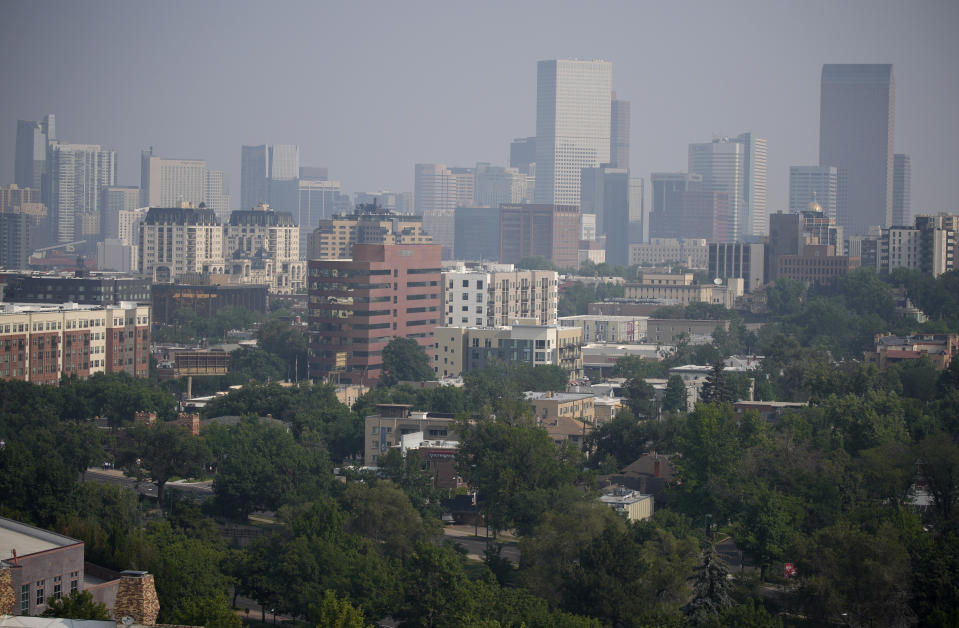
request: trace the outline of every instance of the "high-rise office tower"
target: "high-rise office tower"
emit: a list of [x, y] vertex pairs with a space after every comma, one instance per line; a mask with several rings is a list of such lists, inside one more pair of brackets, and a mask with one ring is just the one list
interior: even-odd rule
[[767, 139], [754, 136], [750, 131], [736, 136], [735, 141], [744, 145], [743, 215], [742, 223], [742, 236], [754, 238], [768, 233], [767, 196]]
[[[453, 169], [448, 168], [443, 164], [416, 164], [414, 168], [414, 212], [423, 216], [423, 230], [433, 237], [433, 243], [442, 245], [442, 254], [445, 259], [451, 259], [455, 237], [455, 220], [454, 209], [459, 205], [468, 206], [473, 203], [459, 203], [460, 198], [467, 195], [458, 193], [458, 186], [467, 181], [465, 173], [454, 174]], [[472, 198], [473, 186], [469, 185], [468, 196]]]
[[679, 173], [652, 173], [650, 177], [651, 192], [650, 217], [650, 237], [657, 238], [672, 238], [687, 237], [680, 233], [680, 226], [682, 222], [683, 200], [683, 195], [692, 183], [701, 184], [702, 178], [699, 174]]
[[580, 205], [581, 169], [598, 167], [610, 161], [610, 130], [612, 79], [612, 64], [606, 61], [550, 60], [538, 62], [537, 83], [536, 161], [536, 174], [534, 200], [537, 204]]
[[152, 148], [141, 152], [141, 168], [140, 205], [146, 207], [178, 207], [180, 203], [191, 203], [198, 205], [206, 200], [208, 168], [205, 160], [167, 159], [154, 156]]
[[630, 101], [618, 100], [613, 92], [611, 104], [610, 158], [609, 165], [614, 168], [629, 169], [631, 106]]
[[15, 183], [22, 188], [32, 188], [38, 190], [42, 188], [43, 175], [48, 172], [47, 163], [48, 143], [56, 139], [55, 128], [55, 118], [53, 114], [49, 114], [41, 121], [32, 121], [18, 120], [15, 153]]
[[643, 198], [643, 179], [631, 177], [626, 169], [601, 167], [599, 168], [584, 168], [582, 172], [581, 195], [581, 210], [584, 215], [596, 214], [596, 236], [605, 236], [606, 261], [611, 264], [629, 266], [629, 245], [648, 241], [649, 229]]
[[[511, 167], [492, 166], [487, 163], [478, 163], [474, 170], [475, 180], [473, 194], [475, 206], [480, 207], [497, 207], [502, 203], [521, 203], [526, 197], [527, 187], [526, 176], [520, 172], [517, 168]], [[458, 206], [464, 206], [458, 202]]]
[[820, 135], [819, 162], [821, 166], [834, 166], [839, 169], [840, 185], [845, 181], [845, 206], [840, 206], [838, 221], [848, 234], [866, 235], [870, 226], [887, 226], [893, 221], [893, 146], [895, 90], [892, 64], [827, 64], [823, 66], [821, 81]]
[[909, 155], [903, 154], [894, 154], [893, 194], [893, 225], [905, 225], [911, 222], [911, 161]]
[[791, 166], [789, 182], [789, 212], [798, 213], [806, 210], [811, 202], [815, 201], [821, 206], [824, 214], [833, 220], [837, 218], [840, 201], [840, 193], [838, 169], [834, 166]]
[[531, 204], [502, 204], [499, 209], [500, 241], [499, 262], [504, 263], [517, 263], [525, 257], [543, 257], [552, 261], [554, 265], [564, 268], [576, 268], [578, 264], [578, 253], [580, 214], [578, 206]]
[[226, 172], [219, 170], [208, 170], [206, 181], [204, 202], [208, 208], [213, 209], [218, 219], [224, 224], [228, 220], [231, 213], [231, 196], [229, 192], [229, 177]]
[[536, 137], [516, 138], [510, 143], [509, 162], [509, 167], [515, 168], [525, 175], [529, 175], [534, 174], [536, 155]]
[[25, 213], [0, 213], [0, 268], [11, 269], [27, 269], [31, 247], [31, 239], [30, 216]]
[[117, 163], [116, 152], [101, 149], [100, 145], [66, 144], [55, 142], [50, 145], [50, 204], [51, 228], [58, 243], [72, 242], [77, 239], [78, 227], [84, 216], [99, 216], [101, 192], [103, 188], [116, 185]]
[[[296, 186], [288, 183], [300, 178], [299, 147], [295, 145], [279, 145], [243, 146], [241, 150], [241, 210], [249, 210], [261, 203], [267, 203], [273, 206], [288, 205], [295, 199], [291, 192]], [[292, 211], [292, 207], [279, 207], [284, 211]]]
[[[689, 144], [688, 163], [689, 172], [701, 174], [704, 192], [719, 192], [727, 195], [730, 224], [725, 231], [729, 234], [730, 239], [724, 241], [738, 241], [746, 234], [745, 225], [749, 217], [743, 198], [745, 183], [745, 144], [728, 138], [720, 138], [708, 143]], [[686, 237], [703, 237], [698, 235], [682, 234]]]
[[106, 239], [119, 239], [119, 212], [136, 209], [139, 205], [139, 191], [138, 187], [122, 186], [108, 186], [101, 191], [100, 204], [100, 220], [101, 238]]

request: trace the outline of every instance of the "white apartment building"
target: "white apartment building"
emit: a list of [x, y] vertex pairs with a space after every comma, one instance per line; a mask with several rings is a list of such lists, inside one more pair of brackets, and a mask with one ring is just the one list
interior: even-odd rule
[[690, 269], [706, 269], [708, 265], [708, 244], [706, 239], [652, 238], [649, 243], [635, 244], [629, 244], [629, 265], [654, 266], [669, 263], [679, 263]]
[[558, 274], [554, 271], [516, 270], [512, 264], [488, 264], [475, 269], [468, 269], [464, 266], [443, 272], [444, 315], [447, 326], [497, 327], [511, 325], [517, 320], [531, 321], [545, 325], [555, 325], [557, 321], [558, 301]]
[[516, 324], [510, 327], [482, 328], [476, 327], [437, 327], [434, 332], [434, 342], [432, 352], [433, 370], [440, 377], [457, 377], [472, 370], [486, 367], [494, 360], [525, 363], [532, 365], [555, 365], [566, 369], [574, 379], [582, 376], [583, 362], [581, 349], [582, 341], [582, 330], [577, 327], [560, 327], [553, 325]]

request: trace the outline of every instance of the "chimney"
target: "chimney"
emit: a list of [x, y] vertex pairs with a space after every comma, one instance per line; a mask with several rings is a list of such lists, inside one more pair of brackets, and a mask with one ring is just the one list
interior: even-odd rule
[[154, 576], [144, 571], [125, 570], [121, 573], [121, 577], [116, 596], [113, 613], [114, 618], [122, 621], [125, 616], [133, 619], [133, 623], [149, 626], [155, 625], [159, 610], [159, 604], [154, 583]]
[[16, 606], [16, 597], [12, 580], [12, 572], [11, 568], [0, 565], [0, 616], [7, 615], [12, 615]]
[[654, 476], [658, 478], [659, 477], [661, 477], [662, 472], [661, 463], [661, 462], [657, 457], [654, 461]]

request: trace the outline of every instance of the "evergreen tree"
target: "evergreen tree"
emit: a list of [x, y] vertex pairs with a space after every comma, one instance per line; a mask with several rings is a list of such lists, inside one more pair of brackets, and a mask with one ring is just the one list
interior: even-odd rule
[[714, 546], [708, 542], [703, 552], [702, 561], [696, 572], [693, 597], [683, 610], [690, 623], [695, 626], [706, 623], [720, 615], [725, 609], [734, 603], [730, 595], [731, 585], [728, 568], [722, 559], [716, 554]]
[[735, 400], [732, 389], [724, 371], [724, 364], [722, 360], [717, 360], [713, 365], [712, 371], [708, 376], [702, 387], [700, 394], [700, 399], [705, 403], [730, 403]]
[[685, 412], [687, 408], [687, 392], [685, 384], [680, 376], [674, 375], [669, 377], [663, 403], [663, 410], [670, 412]]

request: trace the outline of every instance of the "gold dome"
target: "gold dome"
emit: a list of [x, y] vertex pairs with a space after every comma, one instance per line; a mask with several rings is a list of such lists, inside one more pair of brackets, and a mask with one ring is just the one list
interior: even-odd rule
[[817, 202], [816, 198], [816, 194], [814, 190], [813, 194], [813, 198], [811, 202], [807, 206], [808, 211], [822, 213], [823, 210], [821, 205]]

